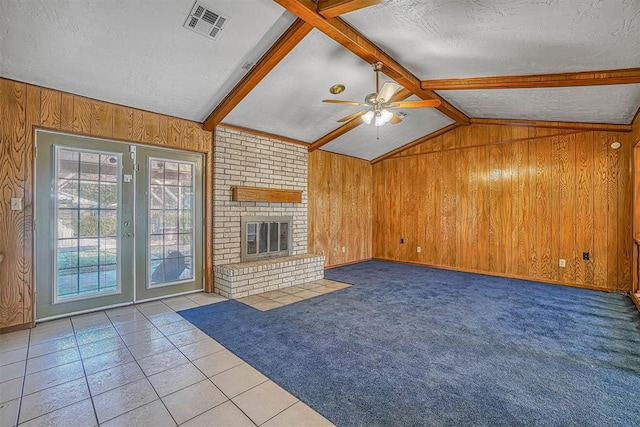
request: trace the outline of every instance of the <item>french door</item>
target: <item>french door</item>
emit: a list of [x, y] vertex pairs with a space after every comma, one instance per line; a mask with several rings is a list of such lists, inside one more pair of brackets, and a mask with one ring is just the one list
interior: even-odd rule
[[42, 319], [202, 289], [202, 157], [192, 153], [131, 145], [112, 141], [41, 131], [37, 131], [35, 237], [36, 320]]

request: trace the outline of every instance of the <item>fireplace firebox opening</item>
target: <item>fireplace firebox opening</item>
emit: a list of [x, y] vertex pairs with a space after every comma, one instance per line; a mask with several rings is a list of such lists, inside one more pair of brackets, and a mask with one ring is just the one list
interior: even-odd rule
[[287, 216], [278, 217], [268, 216], [246, 216], [241, 218], [241, 262], [248, 262], [268, 258], [272, 258], [290, 256], [292, 253], [293, 216]]

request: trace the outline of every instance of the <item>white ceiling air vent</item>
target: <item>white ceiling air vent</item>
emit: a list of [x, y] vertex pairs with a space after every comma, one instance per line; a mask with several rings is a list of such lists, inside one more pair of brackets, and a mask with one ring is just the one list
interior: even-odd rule
[[184, 24], [184, 27], [211, 39], [217, 39], [229, 18], [225, 15], [219, 12], [214, 11], [208, 6], [199, 1], [196, 1], [191, 11]]

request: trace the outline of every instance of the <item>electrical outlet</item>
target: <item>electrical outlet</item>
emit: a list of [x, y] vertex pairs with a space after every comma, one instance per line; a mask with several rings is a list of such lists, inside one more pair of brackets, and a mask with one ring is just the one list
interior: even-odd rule
[[566, 263], [565, 259], [559, 259], [559, 267], [564, 268], [566, 267]]
[[343, 246], [342, 249], [342, 253], [345, 253], [346, 251], [346, 247]]
[[583, 252], [583, 260], [588, 260], [590, 259], [590, 255], [589, 252]]
[[419, 245], [417, 248], [417, 253], [420, 253], [421, 252], [421, 248]]
[[23, 199], [21, 198], [11, 198], [11, 210], [14, 211], [22, 211], [23, 209]]

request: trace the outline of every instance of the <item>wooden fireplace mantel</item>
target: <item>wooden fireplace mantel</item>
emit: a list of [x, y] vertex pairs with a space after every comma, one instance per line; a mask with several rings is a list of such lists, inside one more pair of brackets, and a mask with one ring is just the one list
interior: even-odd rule
[[256, 187], [248, 186], [232, 186], [232, 201], [264, 202], [279, 203], [302, 203], [302, 191], [277, 188]]

